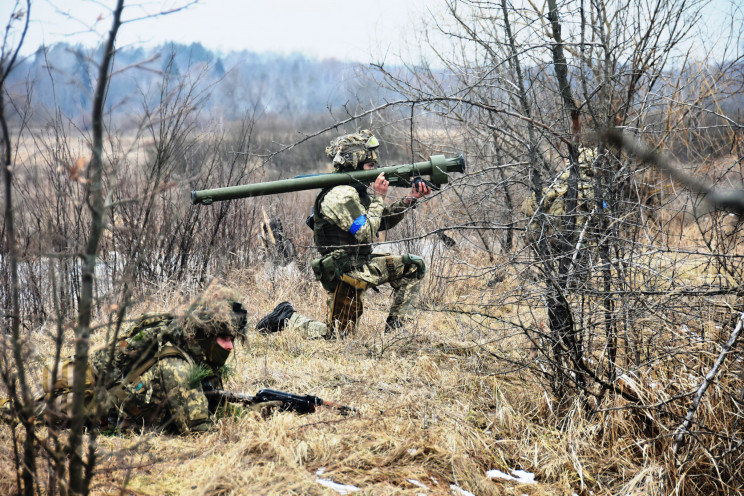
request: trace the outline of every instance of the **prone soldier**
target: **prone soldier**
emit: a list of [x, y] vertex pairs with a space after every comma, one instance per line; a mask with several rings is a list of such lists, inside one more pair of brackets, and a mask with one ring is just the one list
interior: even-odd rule
[[[226, 362], [233, 349], [235, 340], [244, 339], [247, 315], [236, 292], [218, 284], [211, 284], [199, 298], [176, 313], [146, 313], [135, 319], [115, 342], [91, 353], [89, 377], [86, 383], [86, 410], [94, 423], [103, 426], [124, 428], [151, 427], [181, 433], [205, 431], [211, 428], [220, 408], [226, 406], [208, 399], [206, 391], [222, 389], [222, 381], [227, 371]], [[63, 426], [69, 418], [72, 395], [70, 375], [72, 362], [67, 360], [59, 369], [56, 383], [52, 384], [45, 378], [45, 398], [39, 400], [40, 410], [47, 422]]]

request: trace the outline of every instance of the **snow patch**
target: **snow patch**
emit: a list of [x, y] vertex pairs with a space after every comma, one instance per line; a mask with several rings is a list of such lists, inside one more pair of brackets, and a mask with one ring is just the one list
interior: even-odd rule
[[453, 495], [462, 496], [475, 496], [474, 494], [470, 492], [460, 488], [457, 486], [451, 483], [450, 487]]
[[359, 491], [359, 488], [351, 485], [340, 484], [327, 479], [316, 478], [316, 482], [320, 484], [333, 490], [342, 495], [346, 495], [354, 492]]
[[426, 489], [430, 489], [426, 485], [414, 479], [407, 479], [407, 482], [418, 487]]
[[486, 475], [492, 479], [500, 479], [513, 481], [524, 484], [534, 484], [536, 483], [534, 474], [532, 473], [521, 470], [515, 470], [511, 471], [511, 475], [495, 469], [487, 471]]

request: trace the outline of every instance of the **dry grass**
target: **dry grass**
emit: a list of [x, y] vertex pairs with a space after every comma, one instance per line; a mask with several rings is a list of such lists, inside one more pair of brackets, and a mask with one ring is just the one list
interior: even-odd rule
[[[529, 349], [516, 335], [501, 343], [479, 342], [456, 318], [437, 313], [421, 313], [415, 327], [406, 334], [384, 336], [381, 332], [389, 295], [384, 289], [380, 295], [371, 292], [358, 334], [346, 341], [311, 341], [289, 331], [267, 336], [251, 333], [234, 358], [235, 371], [228, 384], [232, 390], [253, 393], [263, 387], [310, 394], [356, 407], [360, 414], [346, 418], [328, 409], [306, 417], [284, 412], [265, 418], [253, 413], [245, 417], [220, 419], [216, 432], [180, 437], [153, 433], [99, 438], [100, 464], [93, 483], [93, 494], [176, 495], [339, 494], [321, 483], [324, 479], [359, 488], [359, 494], [453, 494], [451, 484], [477, 495], [500, 494], [658, 494], [666, 441], [649, 441], [633, 411], [608, 409], [590, 421], [577, 404], [554, 416], [553, 402], [528, 371], [504, 376], [491, 374], [491, 349], [512, 347], [515, 358]], [[322, 295], [317, 285], [308, 283], [299, 271], [288, 268], [247, 272], [229, 283], [246, 296], [250, 326], [277, 303], [288, 298], [301, 312], [322, 317]], [[11, 445], [8, 428], [3, 428], [0, 492], [13, 489]], [[534, 473], [535, 485], [489, 478], [485, 473], [493, 468], [507, 473], [519, 469]], [[173, 306], [183, 302], [187, 296], [164, 292], [157, 297]], [[452, 287], [453, 293], [464, 294], [465, 289]], [[635, 387], [650, 388], [645, 380]]]
[[[222, 419], [216, 432], [199, 436], [180, 437], [156, 435], [100, 437], [101, 463], [93, 484], [95, 494], [117, 494], [126, 482], [128, 494], [336, 494], [318, 482], [318, 477], [358, 487], [365, 494], [450, 494], [450, 483], [478, 494], [532, 494], [578, 491], [581, 478], [568, 459], [554, 465], [555, 451], [569, 453], [575, 441], [566, 437], [566, 448], [558, 448], [555, 442], [563, 436], [553, 428], [536, 422], [544, 412], [544, 402], [540, 397], [530, 398], [523, 386], [472, 373], [485, 358], [471, 343], [461, 343], [453, 320], [427, 321], [423, 315], [410, 335], [387, 336], [380, 333], [387, 293], [371, 297], [357, 336], [345, 341], [309, 341], [289, 332], [266, 336], [251, 334], [235, 356], [235, 372], [228, 386], [237, 391], [254, 392], [263, 387], [312, 394], [359, 408], [358, 416], [344, 417], [328, 409], [306, 417], [284, 412], [264, 419], [254, 414], [241, 419]], [[300, 274], [285, 274], [273, 285], [266, 281], [232, 281], [253, 304], [252, 324], [281, 299], [308, 302], [297, 306], [308, 313], [321, 311], [310, 301], [320, 298], [316, 286], [301, 288]], [[485, 474], [488, 469], [535, 471], [540, 484], [518, 487], [514, 482], [493, 482]], [[13, 481], [9, 431], [3, 427], [2, 478], [0, 489], [11, 489]], [[47, 339], [39, 332], [39, 342]]]
[[[421, 311], [414, 327], [404, 334], [383, 335], [381, 331], [389, 301], [389, 288], [378, 294], [370, 291], [357, 335], [345, 341], [311, 341], [290, 332], [267, 336], [251, 333], [234, 358], [235, 369], [227, 387], [251, 394], [264, 387], [314, 395], [358, 408], [359, 415], [344, 417], [327, 409], [305, 417], [283, 412], [264, 419], [257, 414], [220, 420], [214, 433], [180, 437], [153, 433], [99, 438], [99, 465], [93, 481], [93, 494], [174, 495], [339, 494], [321, 483], [324, 479], [359, 488], [358, 494], [453, 495], [452, 485], [477, 495], [608, 494], [662, 494], [665, 472], [685, 494], [707, 494], [716, 484], [717, 460], [696, 456], [677, 464], [670, 456], [672, 428], [679, 424], [688, 402], [673, 399], [694, 390], [718, 354], [717, 344], [729, 329], [718, 328], [711, 322], [698, 322], [698, 328], [709, 328], [707, 342], [694, 342], [670, 324], [660, 329], [657, 321], [635, 321], [640, 343], [675, 343], [686, 355], [682, 361], [671, 350], [666, 360], [649, 361], [630, 379], [620, 381], [648, 405], [671, 405], [653, 409], [635, 409], [623, 400], [606, 401], [593, 417], [569, 398], [563, 405], [546, 390], [525, 334], [499, 324], [499, 319], [532, 326], [545, 318], [542, 308], [520, 309], [522, 294], [537, 294], [536, 283], [517, 278], [518, 266], [505, 267], [507, 261], [485, 261], [463, 252], [448, 259], [437, 255], [424, 289]], [[325, 293], [296, 265], [278, 269], [268, 264], [234, 272], [223, 282], [243, 293], [251, 327], [276, 304], [288, 299], [304, 314], [323, 319]], [[698, 419], [712, 431], [737, 438], [735, 416], [742, 416], [740, 404], [726, 403], [731, 391], [741, 387], [741, 365], [734, 360], [702, 402]], [[705, 262], [690, 255], [674, 257], [664, 255], [636, 257], [638, 283], [651, 284], [673, 273], [678, 282], [696, 286], [707, 278]], [[195, 297], [199, 288], [155, 288], [148, 304], [139, 303], [130, 309], [129, 316], [148, 310], [173, 309]], [[0, 495], [15, 491], [12, 442], [8, 426], [0, 426]], [[488, 478], [487, 470], [525, 470], [535, 474], [535, 485]], [[42, 363], [53, 348], [45, 329], [30, 334], [37, 352], [28, 363]], [[701, 245], [698, 226], [688, 225], [678, 243], [692, 249]], [[498, 267], [503, 280], [490, 286], [476, 267]], [[307, 202], [286, 207], [290, 218], [303, 218]], [[420, 216], [436, 219], [439, 212], [427, 205], [419, 209]], [[509, 374], [503, 374], [503, 358], [509, 359]], [[94, 345], [102, 343], [103, 332], [94, 336]], [[727, 487], [731, 495], [744, 487]], [[714, 482], [700, 481], [702, 473]], [[741, 253], [741, 244], [731, 252]], [[62, 353], [71, 351], [71, 341]]]

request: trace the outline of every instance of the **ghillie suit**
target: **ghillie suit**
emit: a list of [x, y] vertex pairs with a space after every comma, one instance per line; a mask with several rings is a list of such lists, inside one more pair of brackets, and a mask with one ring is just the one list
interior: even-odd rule
[[[92, 353], [90, 359], [90, 377], [86, 384], [86, 410], [103, 426], [157, 426], [181, 432], [206, 430], [212, 425], [211, 417], [218, 405], [210, 405], [204, 393], [205, 389], [222, 389], [222, 379], [226, 371], [225, 364], [230, 352], [217, 344], [217, 338], [224, 337], [244, 339], [245, 335], [246, 314], [233, 290], [214, 284], [193, 304], [176, 313], [149, 313], [141, 315], [128, 326], [116, 341]], [[69, 418], [72, 396], [72, 360], [61, 363], [56, 383], [52, 384], [50, 379], [45, 380], [44, 388], [46, 393], [43, 404], [53, 397], [52, 407], [45, 410], [46, 421], [62, 424]]]

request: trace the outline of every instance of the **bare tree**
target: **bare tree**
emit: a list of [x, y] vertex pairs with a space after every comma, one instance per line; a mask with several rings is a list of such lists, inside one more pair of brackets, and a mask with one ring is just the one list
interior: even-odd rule
[[[437, 65], [422, 63], [401, 70], [378, 63], [376, 77], [389, 88], [405, 95], [407, 108], [419, 108], [399, 129], [423, 150], [433, 150], [446, 139], [467, 151], [470, 174], [457, 187], [467, 208], [460, 216], [437, 214], [437, 220], [452, 219], [447, 228], [467, 240], [523, 226], [521, 241], [502, 257], [474, 264], [486, 244], [473, 242], [469, 260], [453, 283], [469, 274], [475, 281], [509, 273], [520, 282], [511, 285], [487, 284], [478, 299], [492, 309], [490, 325], [483, 322], [482, 307], [474, 305], [470, 325], [473, 338], [503, 364], [504, 371], [530, 369], [552, 394], [558, 413], [578, 402], [589, 417], [620, 403], [634, 405], [640, 430], [655, 441], [658, 450], [671, 447], [655, 436], [685, 416], [684, 392], [672, 387], [667, 395], [649, 394], [648, 383], [639, 388], [637, 379], [700, 365], [694, 349], [726, 345], [705, 331], [711, 310], [717, 308], [716, 325], [730, 325], [729, 314], [740, 292], [737, 244], [738, 222], [731, 218], [726, 241], [703, 229], [717, 218], [692, 194], [673, 185], [660, 171], [608, 145], [607, 137], [596, 132], [615, 126], [700, 164], [699, 173], [719, 159], [733, 163], [724, 177], [740, 183], [738, 151], [727, 160], [739, 123], [725, 112], [738, 66], [735, 59], [716, 64], [696, 64], [684, 44], [692, 34], [704, 3], [695, 1], [549, 1], [543, 6], [509, 1], [449, 1], [449, 18], [432, 25], [427, 38], [440, 58]], [[713, 441], [712, 426], [698, 429], [696, 439], [723, 461], [737, 440]], [[696, 212], [702, 233], [686, 246], [685, 235]], [[440, 116], [448, 135], [430, 133], [432, 114]], [[521, 353], [515, 352], [514, 331], [522, 332]], [[683, 276], [700, 266], [699, 281]], [[650, 408], [662, 412], [652, 420], [642, 413]], [[704, 191], [712, 199], [720, 190], [708, 187]], [[738, 189], [723, 201], [733, 206]], [[499, 308], [509, 308], [513, 315], [505, 318]], [[688, 463], [689, 470], [713, 470]], [[733, 402], [736, 384], [726, 389]], [[720, 174], [710, 183], [721, 184]]]
[[[3, 76], [0, 81], [3, 97], [0, 101], [0, 121], [2, 125], [5, 193], [4, 238], [7, 256], [3, 255], [4, 274], [10, 274], [10, 283], [3, 287], [3, 295], [9, 295], [10, 340], [4, 341], [2, 372], [3, 380], [13, 401], [13, 415], [25, 429], [22, 458], [16, 448], [19, 493], [35, 494], [42, 486], [37, 461], [39, 453], [50, 463], [46, 494], [88, 494], [98, 458], [95, 426], [102, 412], [94, 400], [102, 400], [103, 390], [97, 389], [91, 399], [89, 351], [95, 319], [110, 311], [109, 320], [103, 327], [109, 339], [114, 340], [123, 321], [132, 292], [130, 282], [145, 249], [141, 244], [122, 254], [127, 263], [113, 261], [114, 267], [123, 267], [120, 277], [114, 272], [102, 272], [101, 249], [112, 237], [106, 225], [110, 217], [116, 222], [116, 207], [134, 202], [118, 193], [117, 166], [126, 167], [113, 153], [107, 154], [106, 143], [116, 143], [106, 135], [107, 91], [115, 73], [116, 38], [121, 25], [138, 19], [123, 20], [124, 0], [119, 0], [111, 13], [111, 26], [100, 51], [92, 101], [89, 149], [90, 159], [76, 158], [70, 146], [69, 121], [57, 111], [50, 145], [48, 182], [38, 183], [39, 168], [34, 170], [15, 167], [10, 127], [6, 118], [6, 108], [13, 108], [19, 143], [22, 136], [31, 136], [43, 151], [46, 140], [28, 125], [26, 108], [5, 89], [4, 83], [15, 66], [29, 20], [31, 3], [27, 2], [24, 10], [19, 1], [6, 31], [2, 55]], [[21, 317], [20, 300], [20, 279], [39, 288], [37, 303], [56, 318], [55, 349], [48, 382], [54, 386], [64, 371], [60, 367], [62, 349], [70, 336], [64, 322], [76, 311], [73, 340], [74, 357], [70, 363], [72, 377], [69, 412], [61, 412], [50, 394], [45, 406], [27, 378], [35, 361], [32, 335], [33, 315]], [[128, 192], [137, 198], [145, 198], [141, 217], [130, 225], [131, 235], [145, 242], [153, 202], [173, 178], [171, 168], [178, 160], [172, 156], [176, 150], [186, 152], [180, 145], [190, 129], [188, 119], [195, 106], [194, 97], [174, 98], [164, 93], [158, 118], [147, 121], [153, 133], [162, 132], [156, 137], [157, 149], [145, 190]], [[38, 423], [55, 415], [68, 429], [64, 434], [56, 423], [49, 424], [47, 437], [38, 436]], [[22, 274], [19, 264], [16, 222], [19, 218], [25, 253]], [[11, 32], [19, 22], [24, 23], [19, 40], [11, 47]], [[57, 272], [53, 260], [71, 260]], [[17, 170], [25, 172], [21, 181], [14, 181], [13, 173]], [[68, 285], [79, 290], [69, 292], [69, 301], [59, 292], [69, 290]], [[27, 206], [19, 217], [16, 208], [17, 202]], [[118, 302], [107, 310], [102, 303], [115, 301], [118, 292]], [[21, 331], [21, 322], [30, 329], [26, 338]], [[101, 280], [102, 273], [111, 274], [111, 280]], [[52, 291], [43, 287], [48, 280]], [[166, 84], [163, 91], [174, 91]], [[18, 200], [11, 195], [20, 191]], [[88, 58], [78, 53], [80, 61]], [[61, 171], [60, 163], [69, 165]], [[44, 256], [52, 262], [45, 265]], [[187, 85], [177, 85], [182, 91]]]
[[[12, 139], [7, 122], [5, 108], [5, 81], [14, 68], [28, 28], [31, 3], [27, 0], [24, 4], [17, 0], [4, 33], [2, 49], [0, 53], [0, 64], [2, 71], [0, 75], [0, 127], [2, 131], [3, 153], [3, 175], [5, 202], [4, 204], [5, 248], [4, 252], [8, 259], [10, 282], [11, 314], [5, 317], [10, 319], [10, 346], [14, 367], [10, 368], [10, 362], [4, 361], [2, 369], [3, 378], [9, 388], [15, 411], [26, 433], [23, 454], [23, 461], [18, 460], [18, 451], [14, 449], [22, 480], [18, 481], [19, 490], [23, 487], [23, 493], [30, 496], [34, 493], [35, 463], [35, 445], [33, 400], [24, 367], [24, 354], [20, 330], [19, 279], [18, 260], [16, 246], [15, 215], [13, 206], [12, 187], [13, 180], [12, 169]], [[21, 33], [15, 45], [9, 45], [12, 41], [11, 30], [17, 28], [12, 24], [22, 22]], [[8, 356], [4, 340], [3, 355]]]

